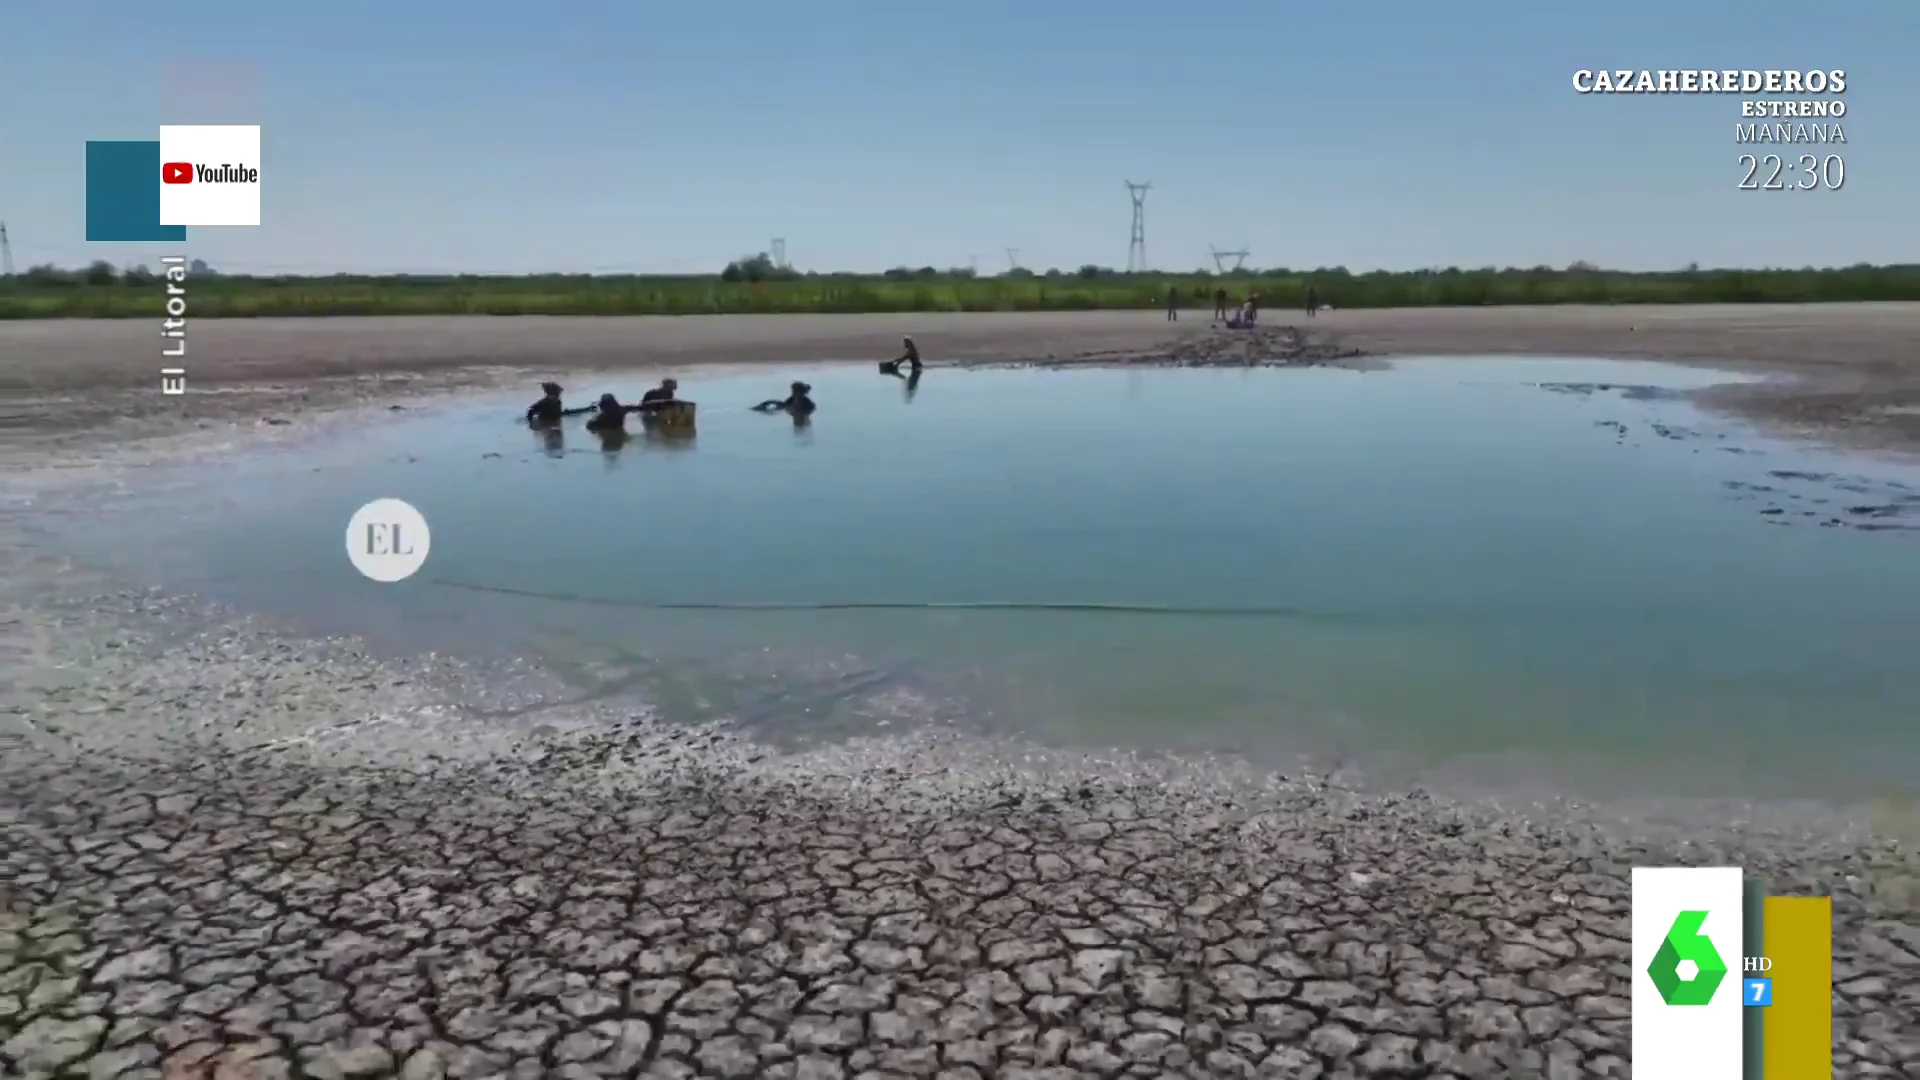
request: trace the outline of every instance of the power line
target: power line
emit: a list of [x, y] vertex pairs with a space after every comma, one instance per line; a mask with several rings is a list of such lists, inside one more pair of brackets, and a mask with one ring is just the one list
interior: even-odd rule
[[771, 242], [771, 260], [776, 267], [783, 270], [789, 268], [786, 256], [786, 239], [782, 238], [774, 238]]
[[15, 275], [15, 267], [12, 252], [5, 223], [0, 221], [0, 276], [10, 277]]
[[1147, 193], [1151, 188], [1151, 182], [1138, 183], [1126, 181], [1132, 203], [1132, 221], [1127, 268], [1128, 272], [1144, 272], [1147, 267], [1146, 244], [1144, 222], [1144, 204]]
[[1008, 260], [1010, 271], [1018, 271], [1020, 268], [1018, 257], [1021, 249], [1013, 248], [1006, 248], [1006, 253]]
[[1230, 258], [1234, 260], [1233, 272], [1238, 272], [1244, 269], [1246, 261], [1250, 254], [1249, 250], [1244, 248], [1237, 250], [1225, 250], [1210, 246], [1210, 252], [1216, 264], [1216, 271], [1220, 273], [1226, 273], [1227, 269], [1225, 265], [1226, 260]]

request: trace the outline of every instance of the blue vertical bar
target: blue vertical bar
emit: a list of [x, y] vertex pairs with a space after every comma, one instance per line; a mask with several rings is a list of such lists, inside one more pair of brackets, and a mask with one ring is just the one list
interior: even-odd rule
[[160, 150], [158, 141], [90, 141], [86, 143], [85, 183], [86, 193], [86, 239], [90, 242], [183, 242], [186, 238], [186, 227], [160, 224]]

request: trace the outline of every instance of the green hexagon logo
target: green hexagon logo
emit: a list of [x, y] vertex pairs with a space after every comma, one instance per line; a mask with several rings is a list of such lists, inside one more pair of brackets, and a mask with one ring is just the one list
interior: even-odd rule
[[[1728, 969], [1710, 939], [1700, 932], [1708, 913], [1704, 911], [1681, 911], [1646, 970], [1665, 1004], [1680, 1006], [1703, 1006], [1709, 1004]], [[1683, 962], [1691, 962], [1695, 970], [1690, 977], [1683, 977], [1680, 969]]]

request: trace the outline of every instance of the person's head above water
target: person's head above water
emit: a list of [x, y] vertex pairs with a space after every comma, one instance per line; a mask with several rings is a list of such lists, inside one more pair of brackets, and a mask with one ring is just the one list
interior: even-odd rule
[[801, 381], [796, 381], [791, 384], [791, 391], [795, 394], [803, 395], [809, 393], [812, 389], [809, 384]]
[[541, 383], [541, 388], [544, 394], [549, 397], [560, 397], [564, 389], [559, 384], [550, 381]]
[[672, 378], [664, 378], [661, 383], [661, 388], [670, 391], [677, 390], [678, 384], [676, 379]]
[[603, 410], [612, 411], [621, 408], [617, 399], [612, 393], [603, 393], [599, 399], [599, 407]]

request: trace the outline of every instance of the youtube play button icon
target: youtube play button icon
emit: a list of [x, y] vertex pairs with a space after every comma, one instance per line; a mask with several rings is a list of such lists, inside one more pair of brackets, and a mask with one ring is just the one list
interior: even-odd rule
[[194, 169], [191, 164], [182, 162], [170, 162], [162, 165], [162, 179], [165, 184], [187, 184], [192, 182], [194, 178]]

